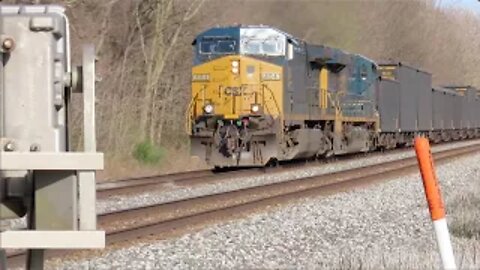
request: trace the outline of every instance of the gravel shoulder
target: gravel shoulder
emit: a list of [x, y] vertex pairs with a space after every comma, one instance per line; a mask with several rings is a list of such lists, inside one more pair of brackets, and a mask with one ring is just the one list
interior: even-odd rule
[[[233, 190], [267, 184], [281, 182], [304, 177], [320, 175], [379, 163], [408, 157], [415, 155], [413, 151], [399, 153], [386, 153], [381, 156], [373, 156], [352, 160], [321, 164], [319, 166], [307, 168], [301, 168], [297, 170], [286, 172], [268, 174], [252, 177], [238, 177], [216, 183], [212, 183], [190, 187], [177, 186], [173, 185], [169, 189], [165, 189], [158, 191], [149, 192], [133, 196], [115, 196], [105, 200], [97, 200], [97, 213], [105, 213], [147, 205], [151, 205], [168, 202], [211, 194], [219, 193]], [[22, 228], [26, 226], [26, 218], [21, 219], [5, 220], [0, 220], [0, 230]], [[471, 141], [457, 142], [434, 146], [432, 150], [433, 152], [480, 143], [480, 139]]]
[[[436, 244], [419, 173], [393, 179], [386, 183], [331, 196], [306, 199], [241, 220], [233, 221], [213, 226], [198, 232], [185, 235], [179, 238], [138, 245], [123, 249], [107, 251], [103, 256], [89, 260], [53, 262], [48, 269], [250, 269], [254, 268], [309, 269], [317, 268], [368, 269], [437, 269], [441, 267]], [[469, 227], [477, 225], [469, 219], [479, 205], [474, 203], [480, 187], [480, 154], [458, 159], [437, 167], [437, 173], [446, 203], [449, 223], [453, 234], [452, 239], [459, 269], [472, 269], [480, 267], [480, 242], [473, 231], [474, 236], [468, 234]]]

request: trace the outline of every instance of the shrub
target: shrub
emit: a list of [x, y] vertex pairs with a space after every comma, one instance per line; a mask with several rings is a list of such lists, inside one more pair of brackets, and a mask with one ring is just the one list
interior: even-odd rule
[[163, 157], [165, 152], [163, 148], [155, 145], [155, 144], [148, 140], [139, 143], [135, 146], [133, 154], [134, 158], [138, 161], [142, 163], [151, 165], [155, 165], [159, 163]]

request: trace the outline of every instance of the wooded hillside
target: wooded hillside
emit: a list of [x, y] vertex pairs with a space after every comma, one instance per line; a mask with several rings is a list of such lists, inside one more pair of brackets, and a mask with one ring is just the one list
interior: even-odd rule
[[[101, 79], [97, 89], [98, 106], [97, 131], [99, 149], [107, 154], [109, 175], [115, 176], [140, 170], [145, 172], [145, 164], [150, 164], [150, 170], [159, 171], [175, 166], [179, 169], [201, 166], [201, 162], [192, 162], [188, 154], [188, 138], [185, 132], [185, 112], [189, 99], [189, 86], [192, 57], [191, 43], [198, 32], [215, 25], [248, 24], [266, 24], [274, 26], [310, 42], [329, 45], [365, 55], [375, 60], [391, 59], [404, 61], [433, 73], [435, 84], [461, 83], [480, 86], [480, 78], [477, 74], [480, 66], [480, 38], [479, 17], [468, 11], [457, 9], [440, 9], [436, 1], [420, 0], [400, 1], [390, 0], [352, 1], [318, 0], [314, 1], [290, 0], [72, 0], [42, 1], [3, 1], [3, 3], [57, 3], [67, 6], [71, 24], [75, 59], [79, 59], [81, 43], [95, 43], [99, 54], [98, 72]], [[77, 138], [73, 143], [75, 147], [80, 147], [81, 120], [77, 112], [72, 126]]]

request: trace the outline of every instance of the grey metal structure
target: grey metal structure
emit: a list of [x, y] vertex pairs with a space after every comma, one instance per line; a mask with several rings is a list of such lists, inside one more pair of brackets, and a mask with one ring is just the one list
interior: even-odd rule
[[[455, 112], [456, 110], [460, 110], [460, 108], [456, 107], [456, 105], [458, 106], [455, 101], [458, 94], [456, 93], [452, 90], [445, 89], [444, 91], [443, 100], [443, 107], [444, 125], [443, 129], [450, 130], [450, 129], [454, 129], [456, 128], [455, 121]], [[441, 106], [438, 104], [436, 104], [436, 106]]]
[[[18, 6], [0, 5], [0, 47], [3, 64], [0, 69], [0, 219], [9, 219], [27, 216], [29, 230], [0, 232], [0, 249], [31, 249], [27, 268], [40, 270], [43, 266], [43, 249], [68, 249], [103, 248], [105, 244], [105, 232], [96, 230], [95, 192], [95, 171], [103, 168], [103, 154], [96, 152], [95, 137], [95, 52], [93, 46], [85, 46], [83, 52], [82, 67], [72, 68], [70, 55], [69, 24], [62, 7], [50, 5]], [[74, 92], [83, 93], [84, 117], [84, 152], [71, 152], [68, 142], [68, 125], [69, 115], [70, 97]]]
[[479, 105], [477, 101], [477, 91], [474, 87], [470, 86], [455, 86], [444, 86], [448, 89], [454, 91], [457, 95], [455, 102], [456, 102], [454, 114], [454, 122], [455, 128], [460, 129], [468, 129], [478, 127], [477, 118], [479, 117], [475, 117], [475, 108]]
[[473, 128], [478, 126], [477, 121], [478, 117], [475, 117], [475, 111], [474, 109], [479, 106], [477, 106], [478, 104], [476, 100], [476, 89], [472, 88], [473, 87], [468, 87], [468, 88], [465, 95], [467, 98], [467, 110], [463, 112], [466, 114], [466, 118], [468, 119], [468, 128]]
[[432, 90], [432, 98], [434, 106], [433, 107], [433, 126], [435, 130], [441, 130], [445, 129], [450, 121], [449, 118], [447, 94], [447, 90], [439, 87], [433, 87]]
[[[388, 148], [393, 148], [399, 145], [410, 145], [416, 135], [428, 136], [433, 142], [456, 140], [479, 137], [479, 123], [478, 116], [480, 112], [478, 90], [470, 86], [453, 86], [431, 87], [431, 75], [418, 69], [396, 62], [388, 62], [379, 65], [380, 84], [377, 94], [377, 103], [380, 116], [380, 133], [378, 137], [378, 144]], [[399, 125], [395, 122], [398, 118]]]
[[480, 114], [480, 100], [477, 94], [477, 89], [473, 88], [472, 87], [472, 91], [467, 95], [469, 99], [469, 104], [470, 104], [469, 108], [470, 114], [471, 124], [472, 122], [473, 127], [479, 127], [480, 125], [480, 117], [478, 117]]
[[378, 99], [377, 104], [380, 117], [380, 126], [382, 132], [398, 132], [400, 129], [400, 84], [398, 81], [387, 79], [381, 79], [377, 99]]
[[400, 83], [400, 130], [403, 132], [428, 131], [432, 130], [432, 100], [431, 87], [432, 79], [431, 74], [409, 66], [399, 62], [395, 62], [391, 63], [382, 63], [381, 66], [392, 67], [392, 79]]
[[462, 117], [462, 113], [464, 104], [463, 100], [467, 101], [462, 96], [457, 93], [456, 93], [452, 96], [453, 116], [453, 123], [454, 129], [462, 129], [463, 124]]
[[418, 113], [418, 131], [432, 131], [433, 111], [433, 105], [431, 88], [432, 82], [432, 75], [429, 73], [420, 70], [416, 70], [415, 90], [417, 91], [418, 97]]

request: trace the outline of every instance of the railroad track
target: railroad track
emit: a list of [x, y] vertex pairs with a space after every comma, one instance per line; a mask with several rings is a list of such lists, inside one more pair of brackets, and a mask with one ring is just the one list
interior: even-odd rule
[[[146, 237], [152, 236], [160, 239], [180, 234], [203, 227], [208, 224], [230, 219], [239, 218], [259, 210], [308, 197], [320, 195], [326, 195], [385, 181], [394, 177], [418, 171], [416, 157], [410, 157], [399, 160], [390, 161], [378, 164], [327, 174], [248, 188], [165, 203], [120, 211], [99, 215], [98, 219], [99, 227], [105, 230], [107, 235], [107, 246]], [[480, 151], [480, 144], [468, 146], [434, 153], [436, 163], [442, 163], [451, 159], [475, 153]], [[18, 253], [13, 256], [8, 255], [10, 261], [23, 259], [25, 254]], [[47, 256], [59, 256], [59, 252], [52, 251]]]
[[[335, 156], [329, 159], [319, 160], [303, 160], [286, 162], [277, 167], [254, 168], [236, 168], [233, 170], [217, 171], [207, 170], [184, 172], [172, 174], [119, 180], [106, 182], [97, 183], [97, 200], [107, 199], [116, 196], [128, 196], [140, 194], [153, 191], [159, 191], [166, 188], [170, 188], [172, 185], [180, 187], [193, 186], [201, 184], [215, 183], [238, 177], [250, 177], [262, 175], [269, 173], [287, 171], [293, 168], [301, 168], [316, 167], [322, 164], [356, 159], [360, 157], [371, 157], [383, 155], [383, 152], [378, 151], [368, 153], [352, 154], [340, 156]], [[411, 151], [411, 148], [401, 148], [388, 151], [390, 154]]]
[[211, 170], [206, 169], [206, 170], [193, 171], [162, 175], [152, 176], [137, 178], [133, 178], [97, 183], [96, 187], [97, 191], [97, 199], [104, 199], [113, 196], [132, 194], [140, 193], [150, 189], [150, 187], [175, 182], [181, 182], [182, 180], [203, 178], [215, 176], [215, 173]]

